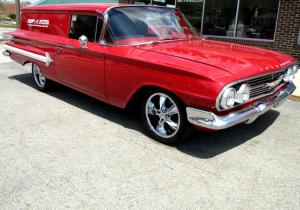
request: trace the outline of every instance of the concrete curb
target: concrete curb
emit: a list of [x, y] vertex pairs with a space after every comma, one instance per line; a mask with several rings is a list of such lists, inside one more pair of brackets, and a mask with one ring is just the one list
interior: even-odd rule
[[288, 97], [290, 98], [289, 99], [293, 101], [300, 102], [300, 96], [296, 96], [292, 95]]
[[295, 96], [300, 97], [300, 73], [299, 71], [296, 75], [294, 82], [297, 88], [292, 95]]

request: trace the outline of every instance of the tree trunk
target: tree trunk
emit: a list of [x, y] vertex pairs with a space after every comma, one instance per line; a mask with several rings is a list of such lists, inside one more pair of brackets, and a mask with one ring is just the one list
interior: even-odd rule
[[20, 0], [16, 0], [15, 2], [16, 6], [16, 18], [17, 28], [21, 27], [20, 26]]

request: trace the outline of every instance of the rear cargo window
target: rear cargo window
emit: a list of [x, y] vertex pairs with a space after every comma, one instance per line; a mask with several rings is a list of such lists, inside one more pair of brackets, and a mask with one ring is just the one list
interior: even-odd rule
[[74, 39], [78, 39], [80, 36], [85, 35], [88, 39], [91, 42], [98, 41], [100, 37], [101, 29], [102, 29], [103, 21], [102, 19], [96, 16], [84, 15], [78, 15], [74, 14], [71, 19], [71, 23], [70, 27], [69, 38]]

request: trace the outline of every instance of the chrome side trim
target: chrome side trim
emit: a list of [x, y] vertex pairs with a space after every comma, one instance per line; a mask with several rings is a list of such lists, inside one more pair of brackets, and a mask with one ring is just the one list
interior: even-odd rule
[[1, 53], [5, 56], [10, 56], [10, 54], [8, 50], [6, 50]]
[[270, 97], [267, 99], [260, 101], [253, 105], [246, 108], [229, 114], [225, 116], [219, 116], [213, 113], [214, 112], [209, 112], [189, 107], [186, 108], [187, 116], [189, 122], [195, 125], [206, 128], [210, 129], [217, 130], [225, 129], [244, 122], [249, 123], [253, 122], [256, 118], [265, 113], [271, 109], [279, 106], [286, 100], [288, 96], [292, 94], [297, 87], [291, 82], [287, 88], [275, 95]]
[[30, 58], [46, 63], [45, 64], [47, 68], [53, 61], [50, 56], [48, 52], [46, 52], [44, 56], [24, 50], [14, 47], [10, 46], [5, 44], [4, 47], [7, 51], [12, 52], [29, 57]]

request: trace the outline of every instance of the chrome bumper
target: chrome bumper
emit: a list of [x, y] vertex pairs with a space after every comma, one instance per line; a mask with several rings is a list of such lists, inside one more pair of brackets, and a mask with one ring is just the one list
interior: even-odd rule
[[253, 122], [256, 118], [265, 113], [271, 109], [279, 106], [286, 100], [289, 95], [293, 93], [296, 88], [292, 81], [288, 86], [288, 87], [277, 94], [268, 98], [258, 102], [253, 105], [246, 108], [229, 114], [225, 116], [218, 116], [213, 113], [189, 107], [186, 108], [188, 121], [193, 124], [202, 127], [215, 130], [219, 130], [228, 128], [241, 123], [249, 123]]

